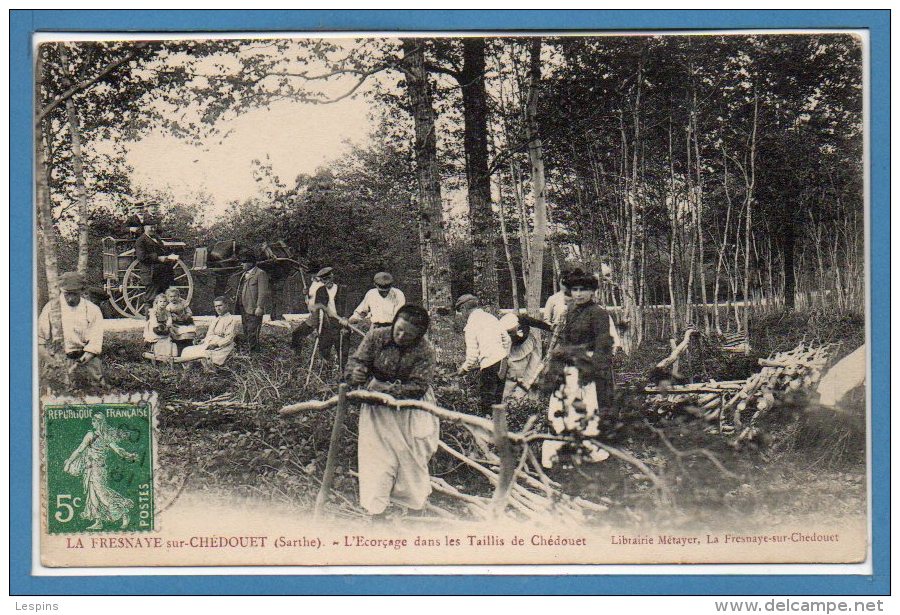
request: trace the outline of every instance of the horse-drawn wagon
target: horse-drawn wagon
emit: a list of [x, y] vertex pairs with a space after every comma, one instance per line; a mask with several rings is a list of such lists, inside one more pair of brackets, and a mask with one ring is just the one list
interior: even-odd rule
[[[135, 258], [135, 238], [106, 237], [102, 241], [104, 287], [111, 306], [124, 317], [140, 318], [146, 290], [145, 275], [146, 266]], [[194, 247], [190, 268], [183, 259], [183, 254], [186, 250], [186, 242], [162, 239], [163, 245], [179, 256], [178, 260], [172, 262], [174, 286], [189, 303], [194, 293], [194, 273], [214, 276], [217, 294], [224, 294], [229, 278], [241, 272], [240, 247], [235, 240], [218, 242], [208, 247]], [[268, 272], [273, 282], [283, 281], [295, 272], [299, 272], [305, 288], [306, 266], [292, 254], [285, 242], [278, 240], [261, 244], [254, 249], [258, 259], [257, 265]]]

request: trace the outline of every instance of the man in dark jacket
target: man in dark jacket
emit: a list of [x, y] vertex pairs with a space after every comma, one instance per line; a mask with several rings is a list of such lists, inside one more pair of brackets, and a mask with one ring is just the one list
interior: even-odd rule
[[268, 274], [257, 266], [256, 254], [246, 251], [240, 257], [241, 264], [244, 271], [238, 284], [234, 313], [241, 315], [246, 347], [251, 352], [258, 350], [261, 327], [264, 313], [271, 301], [271, 292]]
[[149, 217], [144, 220], [144, 231], [136, 241], [135, 246], [135, 259], [145, 267], [141, 278], [145, 288], [141, 299], [142, 307], [149, 306], [158, 294], [163, 293], [174, 283], [174, 272], [173, 265], [178, 259], [178, 254], [168, 253], [161, 239], [157, 233], [157, 222]]

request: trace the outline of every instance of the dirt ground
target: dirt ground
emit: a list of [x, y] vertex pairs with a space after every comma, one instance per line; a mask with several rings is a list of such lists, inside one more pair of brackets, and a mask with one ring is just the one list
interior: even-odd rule
[[[649, 416], [654, 426], [664, 429], [672, 445], [680, 451], [703, 447], [715, 456], [721, 468], [702, 455], [678, 458], [647, 428], [638, 397], [628, 397], [628, 386], [638, 386], [649, 367], [668, 353], [666, 341], [647, 341], [633, 356], [616, 358], [624, 410], [609, 440], [642, 460], [666, 481], [672, 492], [671, 502], [661, 502], [657, 488], [631, 466], [612, 460], [591, 466], [556, 468], [549, 474], [565, 491], [608, 506], [608, 512], [584, 520], [588, 523], [685, 527], [699, 524], [714, 529], [766, 527], [786, 519], [812, 517], [837, 521], [866, 514], [865, 422], [844, 420], [844, 416], [864, 417], [864, 394], [856, 395], [844, 414], [815, 409], [803, 400], [786, 400], [770, 413], [763, 427], [764, 437], [754, 446], [733, 449], [723, 437], [711, 433], [689, 416]], [[265, 326], [262, 337], [264, 352], [257, 355], [236, 354], [228, 366], [212, 375], [152, 364], [141, 358], [140, 332], [121, 327], [107, 333], [104, 361], [107, 379], [114, 391], [156, 390], [160, 399], [159, 462], [168, 471], [162, 480], [160, 508], [181, 492], [227, 492], [309, 511], [322, 478], [333, 416], [332, 412], [282, 417], [276, 411], [285, 404], [334, 394], [337, 368], [317, 360], [308, 390], [304, 388], [311, 348], [297, 356], [289, 346], [289, 326]], [[820, 321], [799, 315], [757, 324], [750, 356], [692, 356], [685, 364], [697, 379], [745, 377], [757, 369], [757, 359], [793, 347], [801, 341], [834, 344], [837, 357], [854, 349], [864, 338], [862, 321], [851, 319]], [[359, 517], [356, 478], [356, 409], [352, 407], [343, 431], [334, 494], [329, 506], [334, 514], [349, 518]], [[440, 405], [468, 413], [475, 409], [473, 381], [461, 383], [443, 374], [455, 367], [460, 344], [447, 344], [455, 350], [441, 354], [442, 372], [435, 387]], [[432, 460], [431, 472], [465, 492], [489, 496], [491, 487], [485, 479], [440, 451]], [[442, 424], [442, 439], [455, 448], [472, 454], [476, 449], [465, 431]], [[519, 429], [530, 414], [543, 414], [543, 399], [510, 408], [510, 429]], [[439, 494], [431, 496], [437, 505], [464, 515], [457, 502]]]

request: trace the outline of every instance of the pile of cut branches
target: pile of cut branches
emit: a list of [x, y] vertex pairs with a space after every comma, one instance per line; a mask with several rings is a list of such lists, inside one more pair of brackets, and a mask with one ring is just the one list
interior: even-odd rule
[[[745, 380], [713, 381], [693, 384], [646, 387], [643, 392], [649, 395], [647, 402], [648, 409], [663, 414], [681, 409], [716, 425], [710, 430], [729, 436], [734, 436], [736, 444], [754, 438], [758, 433], [756, 422], [762, 413], [770, 411], [785, 393], [811, 390], [818, 382], [829, 359], [830, 346], [809, 346], [801, 344], [791, 350], [774, 354], [770, 358], [758, 360], [762, 369]], [[751, 412], [749, 419], [744, 418]]]

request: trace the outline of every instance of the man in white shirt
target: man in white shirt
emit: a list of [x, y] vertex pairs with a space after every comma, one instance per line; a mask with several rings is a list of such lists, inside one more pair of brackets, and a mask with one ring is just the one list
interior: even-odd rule
[[[103, 384], [103, 377], [100, 356], [102, 351], [104, 331], [103, 317], [99, 307], [83, 297], [84, 283], [81, 275], [76, 272], [66, 272], [60, 276], [61, 293], [59, 299], [62, 327], [62, 344], [66, 359], [67, 370], [75, 385], [79, 384], [77, 380], [82, 379], [91, 384]], [[60, 332], [52, 330], [50, 315], [52, 300], [43, 307], [38, 320], [38, 342], [39, 358], [45, 362], [48, 358], [47, 344], [60, 341]]]
[[555, 293], [548, 298], [543, 311], [544, 320], [555, 328], [560, 322], [566, 310], [567, 303], [571, 298], [567, 294], [567, 288], [563, 280], [560, 285], [560, 290]]
[[349, 319], [349, 323], [356, 323], [367, 317], [370, 319], [372, 328], [391, 326], [398, 310], [406, 303], [404, 293], [397, 288], [393, 287], [393, 276], [386, 272], [379, 272], [374, 277], [375, 288], [369, 290], [359, 305]]
[[466, 357], [456, 374], [463, 375], [477, 366], [479, 370], [479, 393], [481, 410], [490, 414], [492, 405], [501, 403], [502, 399], [506, 373], [506, 362], [511, 345], [510, 337], [500, 324], [499, 320], [479, 307], [477, 297], [465, 293], [456, 300], [455, 309], [459, 317], [466, 322], [464, 329], [466, 348]]

